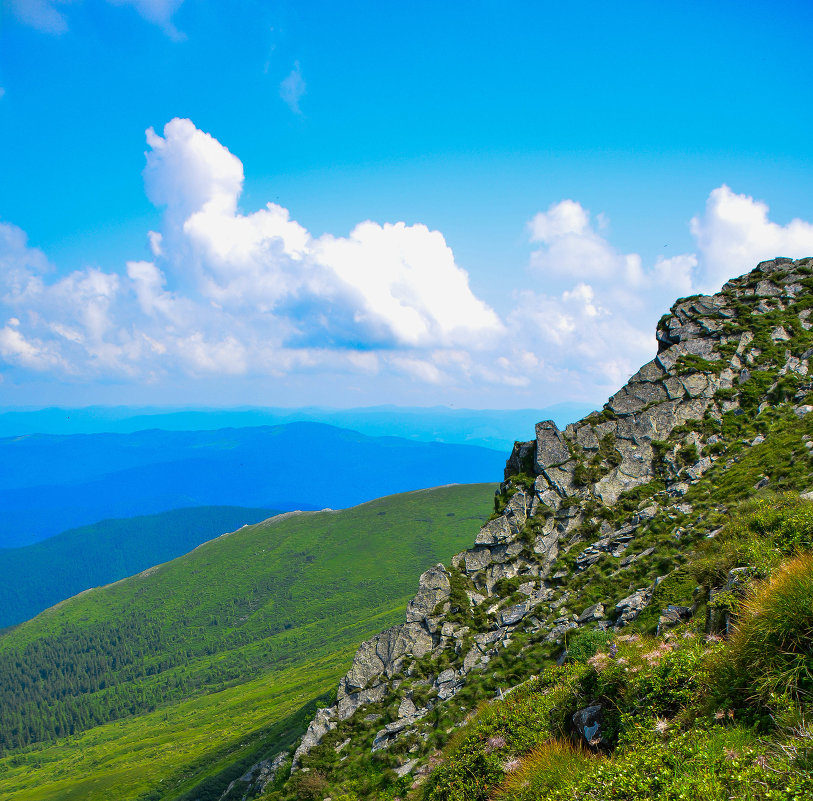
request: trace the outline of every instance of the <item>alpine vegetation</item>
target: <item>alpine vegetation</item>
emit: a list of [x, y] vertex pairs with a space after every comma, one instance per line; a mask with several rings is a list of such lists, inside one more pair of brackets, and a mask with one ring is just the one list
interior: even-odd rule
[[813, 488], [813, 261], [777, 258], [726, 284], [718, 294], [680, 299], [657, 325], [658, 352], [599, 410], [560, 431], [552, 421], [538, 423], [533, 441], [515, 443], [491, 515], [469, 549], [424, 572], [404, 621], [361, 644], [330, 705], [318, 710], [298, 746], [280, 759], [262, 797], [272, 799], [421, 799], [439, 801], [478, 799], [756, 799], [809, 798], [813, 792], [813, 571], [813, 503], [804, 496]]

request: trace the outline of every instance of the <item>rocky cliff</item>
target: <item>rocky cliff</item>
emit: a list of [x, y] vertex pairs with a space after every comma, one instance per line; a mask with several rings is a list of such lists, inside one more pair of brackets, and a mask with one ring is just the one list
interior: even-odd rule
[[[776, 404], [791, 404], [799, 418], [811, 411], [808, 361], [813, 354], [810, 315], [813, 308], [813, 260], [775, 259], [726, 284], [718, 294], [680, 299], [657, 325], [658, 353], [597, 411], [562, 431], [551, 421], [538, 423], [533, 441], [515, 443], [495, 505], [495, 515], [480, 531], [472, 548], [455, 556], [450, 566], [437, 565], [421, 575], [417, 594], [408, 607], [405, 621], [362, 644], [339, 686], [335, 705], [319, 711], [294, 755], [294, 770], [305, 769], [320, 747], [341, 773], [348, 743], [372, 753], [388, 750], [397, 775], [425, 773], [440, 708], [459, 696], [461, 715], [477, 696], [465, 690], [496, 660], [510, 652], [519, 679], [533, 673], [535, 648], [559, 646], [569, 631], [583, 627], [622, 629], [646, 611], [662, 628], [680, 620], [693, 607], [664, 603], [663, 580], [680, 562], [683, 545], [713, 534], [726, 509], [720, 504], [697, 511], [691, 500], [738, 462], [743, 449], [759, 447], [765, 438], [740, 442], [737, 419], [746, 413], [756, 415]], [[754, 486], [782, 485], [779, 478], [763, 474]], [[594, 597], [595, 577], [601, 577], [605, 595]]]

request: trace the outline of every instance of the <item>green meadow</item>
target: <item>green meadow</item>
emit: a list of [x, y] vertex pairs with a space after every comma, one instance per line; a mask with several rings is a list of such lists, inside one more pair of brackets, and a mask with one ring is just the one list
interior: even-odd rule
[[491, 511], [495, 484], [451, 486], [387, 497], [347, 510], [296, 514], [246, 527], [205, 544], [184, 556], [107, 587], [91, 590], [60, 604], [0, 636], [0, 797], [12, 799], [172, 799], [242, 759], [259, 759], [289, 745], [308, 723], [308, 703], [334, 688], [361, 640], [403, 619], [404, 607], [415, 591], [419, 572], [470, 545], [475, 533]]

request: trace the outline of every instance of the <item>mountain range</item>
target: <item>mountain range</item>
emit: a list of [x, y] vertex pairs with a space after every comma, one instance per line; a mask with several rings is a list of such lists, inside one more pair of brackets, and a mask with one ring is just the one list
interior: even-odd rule
[[105, 519], [145, 515], [194, 506], [240, 506], [288, 511], [347, 507], [389, 494], [449, 483], [471, 483], [490, 479], [504, 460], [504, 453], [476, 446], [414, 441], [396, 437], [369, 437], [353, 431], [316, 423], [299, 422], [276, 426], [195, 431], [142, 430], [127, 434], [108, 433], [67, 435], [30, 434], [0, 439], [0, 548], [25, 546], [75, 527], [92, 524]]
[[308, 408], [210, 408], [173, 410], [162, 407], [89, 407], [73, 409], [57, 408], [31, 410], [14, 408], [0, 413], [0, 437], [34, 434], [71, 434], [130, 433], [150, 429], [169, 431], [195, 431], [280, 425], [299, 422], [321, 423], [352, 430], [371, 437], [396, 436], [417, 441], [472, 445], [509, 452], [518, 431], [526, 430], [539, 419], [550, 418], [563, 426], [589, 412], [593, 407], [585, 403], [567, 402], [539, 409], [476, 410], [447, 407], [409, 407], [381, 406], [352, 409]]
[[[283, 515], [204, 544], [187, 555], [106, 588], [83, 593], [0, 636], [0, 793], [15, 801], [75, 801], [114, 797], [127, 801], [229, 801], [240, 800], [521, 801], [690, 799], [775, 801], [813, 797], [813, 656], [813, 320], [813, 259], [777, 259], [727, 283], [717, 295], [680, 298], [657, 325], [658, 353], [598, 410], [562, 428], [553, 420], [538, 421], [530, 439], [515, 442], [499, 485], [449, 487], [371, 501], [353, 509]], [[318, 460], [319, 469], [302, 473], [303, 486], [314, 490], [344, 467]]]

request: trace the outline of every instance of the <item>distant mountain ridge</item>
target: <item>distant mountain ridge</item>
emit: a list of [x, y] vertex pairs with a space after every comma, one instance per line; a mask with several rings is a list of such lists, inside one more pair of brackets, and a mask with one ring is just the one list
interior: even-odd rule
[[504, 461], [504, 453], [476, 446], [412, 441], [394, 437], [369, 437], [353, 431], [317, 423], [299, 422], [279, 426], [203, 431], [142, 431], [129, 434], [31, 435], [0, 439], [0, 547], [17, 547], [39, 541], [67, 529], [107, 519], [158, 513], [178, 508], [209, 505], [260, 507], [284, 511], [295, 509], [345, 508], [388, 494], [453, 483], [475, 483], [493, 477]]
[[594, 406], [578, 402], [566, 402], [538, 409], [478, 410], [443, 407], [401, 407], [389, 405], [351, 409], [258, 407], [178, 409], [154, 407], [89, 407], [73, 409], [49, 408], [35, 410], [13, 409], [0, 413], [0, 437], [39, 434], [131, 433], [142, 430], [195, 431], [279, 425], [297, 422], [322, 423], [353, 430], [369, 436], [397, 436], [412, 440], [467, 444], [510, 451], [517, 431], [527, 430], [539, 419], [554, 419], [561, 428], [590, 412]]

